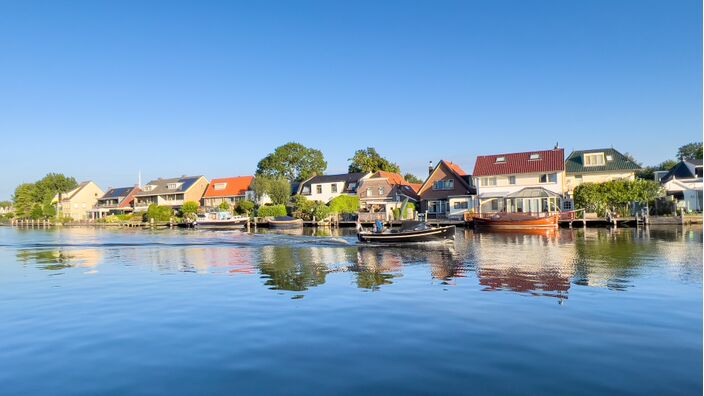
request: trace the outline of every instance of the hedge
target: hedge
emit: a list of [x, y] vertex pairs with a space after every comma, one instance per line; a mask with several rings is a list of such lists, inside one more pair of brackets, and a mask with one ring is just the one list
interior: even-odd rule
[[283, 205], [266, 205], [260, 207], [257, 212], [258, 217], [271, 217], [286, 216], [287, 214], [286, 207]]

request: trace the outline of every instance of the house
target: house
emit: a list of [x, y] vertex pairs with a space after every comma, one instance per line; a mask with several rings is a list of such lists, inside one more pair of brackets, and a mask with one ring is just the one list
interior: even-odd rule
[[684, 209], [686, 211], [702, 211], [703, 206], [702, 199], [703, 192], [702, 175], [702, 159], [695, 159], [681, 161], [666, 173], [660, 180], [668, 196], [672, 196], [677, 202], [677, 207]]
[[254, 178], [253, 176], [240, 176], [236, 177], [212, 179], [209, 184], [203, 196], [202, 205], [209, 208], [214, 208], [225, 202], [232, 206], [238, 202], [244, 200], [249, 200], [254, 201], [254, 193], [251, 189], [251, 185]]
[[572, 152], [565, 161], [565, 191], [567, 200], [565, 202], [569, 207], [574, 189], [579, 185], [583, 183], [602, 183], [619, 179], [634, 180], [636, 171], [640, 169], [639, 165], [629, 158], [613, 148], [607, 149], [577, 150]]
[[371, 175], [370, 173], [346, 173], [348, 174], [325, 175], [320, 175], [312, 177], [299, 184], [297, 193], [304, 196], [310, 200], [327, 203], [336, 197], [344, 194], [349, 195], [356, 195], [360, 183]]
[[91, 211], [94, 207], [100, 197], [104, 195], [103, 190], [98, 185], [91, 181], [87, 181], [81, 183], [74, 189], [66, 193], [57, 194], [52, 200], [52, 204], [55, 204], [57, 209], [57, 216], [65, 218], [70, 218], [76, 221], [84, 221], [92, 218]]
[[462, 169], [458, 165], [448, 161], [442, 160], [434, 167], [429, 163], [429, 175], [418, 191], [421, 207], [420, 212], [427, 212], [428, 217], [438, 219], [443, 218], [462, 219], [465, 213], [474, 209], [474, 197], [476, 193], [471, 177]]
[[183, 176], [178, 178], [162, 179], [153, 180], [143, 186], [142, 191], [135, 195], [134, 208], [135, 211], [146, 211], [151, 204], [156, 204], [162, 206], [169, 206], [174, 209], [178, 209], [186, 202], [191, 201], [200, 202], [203, 195], [209, 183], [204, 176]]
[[403, 207], [403, 202], [407, 199], [415, 204], [419, 202], [419, 198], [417, 194], [417, 190], [399, 174], [385, 171], [378, 171], [373, 174], [363, 179], [358, 188], [358, 195], [360, 199], [360, 207], [359, 220], [364, 221], [383, 220], [385, 221], [393, 219], [393, 213], [394, 209]]
[[473, 175], [475, 185], [477, 189], [478, 213], [502, 211], [513, 212], [550, 213], [560, 210], [564, 193], [565, 166], [564, 159], [564, 149], [557, 147], [551, 150], [533, 151], [526, 152], [478, 156], [476, 160]]
[[134, 210], [133, 206], [135, 195], [142, 190], [137, 186], [132, 187], [110, 188], [105, 194], [98, 198], [94, 207], [91, 211], [92, 218], [102, 218], [108, 215], [125, 214], [133, 211]]

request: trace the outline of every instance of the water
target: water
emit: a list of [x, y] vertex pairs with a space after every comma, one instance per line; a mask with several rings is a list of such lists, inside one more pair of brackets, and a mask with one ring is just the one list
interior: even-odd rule
[[309, 235], [247, 234], [237, 232], [157, 231], [66, 228], [61, 230], [22, 230], [0, 227], [0, 395], [282, 394], [397, 394], [590, 395], [594, 394], [671, 395], [700, 394], [702, 386], [702, 228], [626, 229], [561, 230], [557, 235], [490, 234], [459, 230], [455, 243], [409, 247], [360, 247], [350, 233]]

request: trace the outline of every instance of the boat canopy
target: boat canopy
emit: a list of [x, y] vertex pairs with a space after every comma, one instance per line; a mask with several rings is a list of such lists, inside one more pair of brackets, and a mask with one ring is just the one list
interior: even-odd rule
[[515, 192], [507, 195], [506, 198], [558, 198], [561, 196], [556, 193], [541, 187], [527, 187]]

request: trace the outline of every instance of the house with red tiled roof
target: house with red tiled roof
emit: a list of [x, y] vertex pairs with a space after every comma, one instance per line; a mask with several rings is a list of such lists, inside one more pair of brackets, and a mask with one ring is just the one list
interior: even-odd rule
[[471, 176], [464, 171], [458, 164], [441, 159], [435, 167], [430, 161], [428, 177], [418, 190], [421, 205], [420, 212], [427, 212], [428, 218], [438, 219], [443, 218], [462, 219], [465, 212], [474, 209], [474, 197], [476, 193]]
[[521, 212], [539, 214], [556, 212], [560, 210], [565, 191], [565, 172], [564, 149], [557, 147], [551, 150], [546, 150], [478, 156], [476, 160], [473, 174], [474, 183], [477, 188], [478, 209], [479, 213], [500, 211], [511, 212]]
[[386, 171], [378, 171], [363, 179], [362, 179], [357, 191], [360, 201], [360, 208], [359, 217], [361, 221], [381, 220], [385, 221], [393, 219], [393, 213], [394, 209], [403, 207], [403, 203], [406, 199], [415, 204], [419, 202], [419, 198], [412, 184], [408, 183], [400, 174]]
[[202, 199], [202, 206], [208, 208], [214, 208], [225, 202], [231, 206], [242, 200], [254, 200], [254, 195], [251, 190], [251, 186], [254, 176], [239, 176], [235, 177], [212, 179], [206, 189]]

